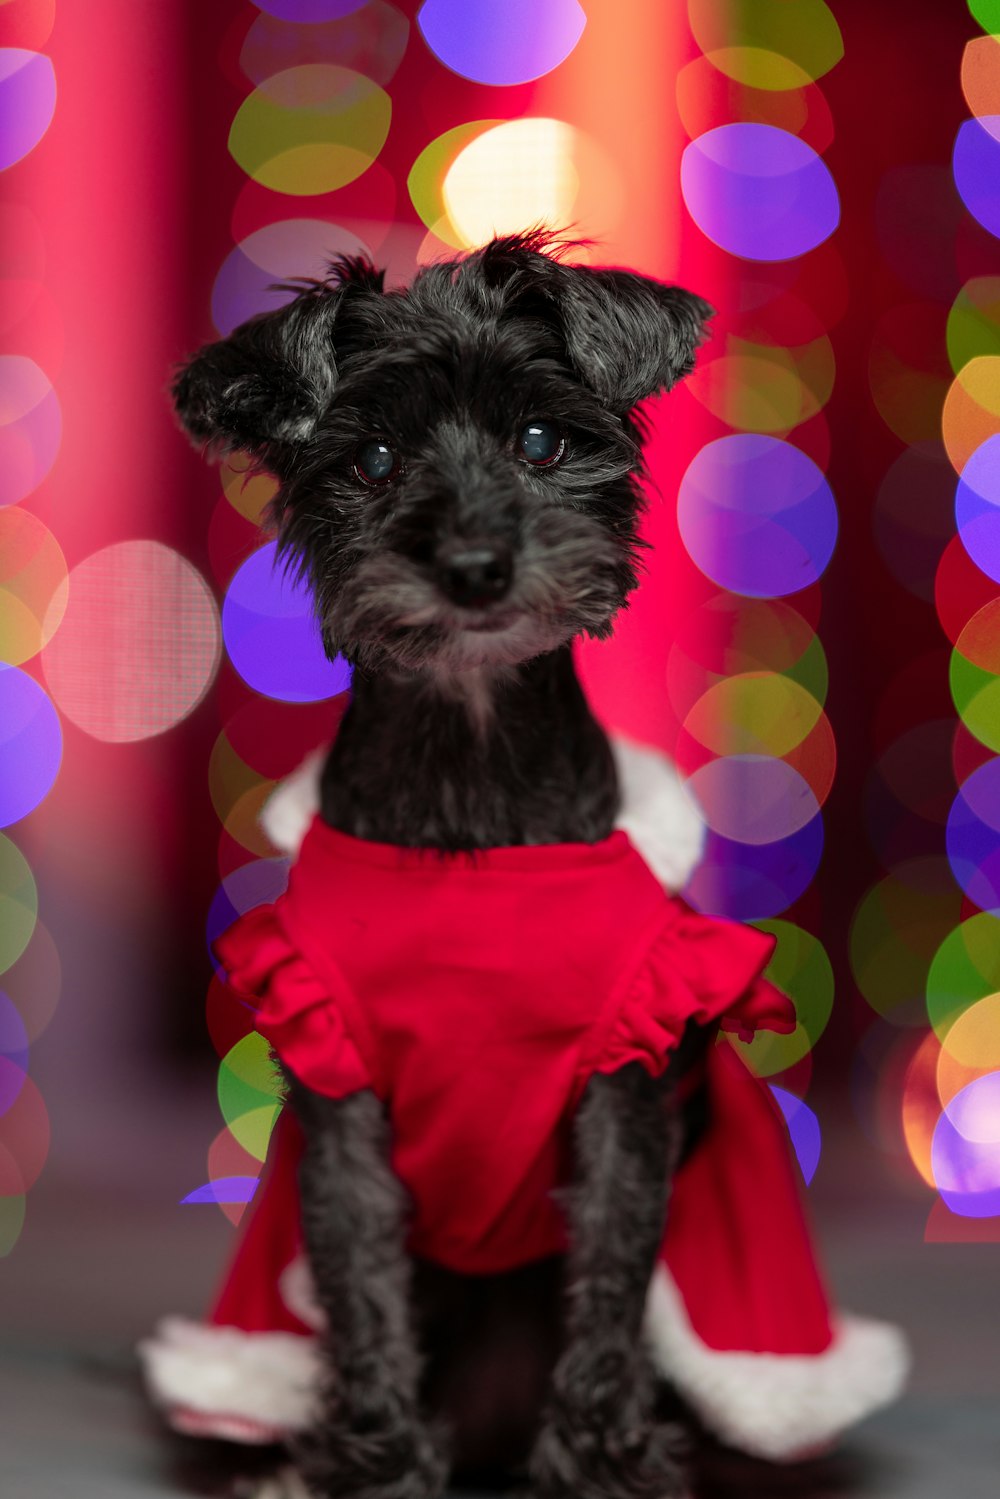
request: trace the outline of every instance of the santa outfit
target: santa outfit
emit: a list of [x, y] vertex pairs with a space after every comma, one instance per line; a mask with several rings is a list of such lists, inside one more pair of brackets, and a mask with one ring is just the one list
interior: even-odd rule
[[[565, 1223], [551, 1194], [570, 1177], [572, 1117], [589, 1078], [636, 1061], [654, 1076], [662, 1073], [689, 1022], [750, 1037], [761, 1027], [788, 1033], [796, 1022], [789, 1000], [762, 977], [774, 940], [754, 928], [693, 912], [658, 879], [622, 827], [600, 843], [497, 848], [458, 856], [379, 844], [341, 834], [313, 816], [280, 900], [248, 911], [216, 944], [231, 985], [256, 1007], [256, 1026], [288, 1069], [313, 1090], [335, 1099], [369, 1088], [385, 1103], [392, 1124], [392, 1163], [412, 1202], [407, 1244], [412, 1252], [464, 1274], [498, 1273], [566, 1249]], [[667, 1225], [647, 1301], [646, 1333], [657, 1365], [721, 1439], [761, 1456], [784, 1459], [813, 1449], [899, 1392], [906, 1371], [905, 1345], [893, 1327], [832, 1316], [809, 1241], [783, 1120], [768, 1089], [751, 1074], [728, 1041], [719, 1040], [703, 1064], [709, 1123], [672, 1182]], [[150, 1387], [178, 1429], [245, 1441], [276, 1441], [308, 1422], [318, 1367], [315, 1309], [301, 1248], [295, 1178], [299, 1142], [293, 1120], [282, 1118], [273, 1138], [264, 1180], [208, 1326], [168, 1320], [143, 1350]], [[633, 838], [652, 802], [680, 792], [656, 757], [626, 749], [642, 785], [626, 816]], [[300, 776], [294, 799], [306, 816], [314, 811], [315, 776]], [[288, 840], [293, 798], [287, 791], [270, 818]]]

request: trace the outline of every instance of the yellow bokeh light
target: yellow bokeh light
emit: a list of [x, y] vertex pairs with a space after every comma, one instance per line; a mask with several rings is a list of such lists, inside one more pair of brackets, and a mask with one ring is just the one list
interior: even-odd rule
[[478, 136], [461, 150], [444, 177], [443, 196], [447, 214], [466, 247], [484, 244], [495, 234], [517, 233], [538, 225], [561, 229], [572, 220], [581, 181], [575, 163], [576, 131], [561, 120], [530, 117], [509, 121]]
[[957, 472], [961, 473], [972, 454], [987, 439], [1000, 433], [1000, 356], [981, 356], [972, 359], [964, 366], [952, 383], [945, 398], [942, 419], [943, 441], [950, 460]]
[[937, 1066], [937, 1084], [941, 1104], [946, 1105], [969, 1083], [986, 1074], [1000, 1069], [1000, 994], [992, 994], [973, 1004], [959, 1015], [945, 1036]]

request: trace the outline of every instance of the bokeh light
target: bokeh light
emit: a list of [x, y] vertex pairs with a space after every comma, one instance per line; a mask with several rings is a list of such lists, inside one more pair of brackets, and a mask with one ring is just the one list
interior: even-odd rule
[[818, 1119], [814, 1111], [800, 1098], [786, 1089], [771, 1084], [771, 1092], [778, 1104], [787, 1125], [796, 1157], [806, 1185], [811, 1183], [819, 1163], [821, 1152], [821, 1133]]
[[575, 130], [560, 119], [524, 118], [507, 122], [476, 136], [459, 151], [444, 177], [442, 191], [446, 212], [467, 246], [481, 245], [495, 234], [518, 232], [527, 224], [560, 228], [573, 218], [580, 181], [574, 158]]
[[330, 662], [325, 655], [308, 587], [294, 579], [276, 559], [276, 542], [270, 542], [255, 552], [236, 572], [227, 591], [222, 613], [223, 634], [230, 659], [244, 681], [256, 691], [286, 702], [303, 702], [329, 698], [347, 689], [351, 670], [341, 656]]
[[48, 378], [34, 361], [22, 355], [0, 355], [0, 506], [18, 502], [34, 490], [47, 475], [58, 453], [62, 430], [60, 404]]
[[266, 508], [277, 493], [279, 482], [270, 475], [257, 471], [251, 458], [246, 454], [235, 453], [228, 456], [220, 466], [220, 476], [226, 498], [235, 511], [255, 525], [262, 525]]
[[212, 319], [220, 334], [225, 335], [247, 319], [259, 313], [274, 310], [290, 302], [297, 293], [295, 288], [280, 285], [293, 277], [323, 280], [328, 274], [330, 262], [338, 255], [361, 255], [371, 258], [369, 248], [358, 236], [334, 224], [319, 220], [291, 219], [271, 224], [253, 233], [236, 245], [222, 263], [212, 291]]
[[759, 598], [792, 594], [814, 582], [827, 567], [837, 535], [836, 507], [826, 479], [816, 465], [798, 449], [771, 436], [736, 433], [705, 445], [692, 460], [680, 485], [678, 519], [685, 546], [695, 563], [715, 582], [734, 591]]
[[743, 754], [719, 757], [697, 769], [689, 779], [689, 787], [710, 828], [731, 840], [752, 845], [774, 843], [791, 837], [814, 819], [818, 810], [817, 798], [806, 780], [786, 762], [766, 755]]
[[834, 996], [834, 974], [826, 951], [817, 938], [794, 923], [782, 919], [757, 922], [759, 928], [777, 937], [777, 945], [767, 970], [767, 977], [795, 1002], [796, 1030], [786, 1035], [760, 1030], [750, 1043], [740, 1044], [740, 1052], [759, 1076], [772, 1076], [785, 1071], [806, 1056], [822, 1036], [832, 1012]]
[[967, 553], [982, 571], [995, 581], [1000, 581], [1000, 434], [989, 438], [971, 454], [963, 468], [955, 495], [955, 519], [962, 543]]
[[246, 36], [240, 51], [240, 68], [253, 83], [260, 84], [277, 71], [317, 63], [333, 63], [350, 68], [385, 87], [393, 78], [403, 58], [409, 37], [409, 22], [399, 9], [383, 0], [369, 0], [346, 14], [342, 13], [333, 18], [296, 22], [266, 12], [257, 17]]
[[926, 979], [926, 1004], [928, 1018], [939, 1040], [943, 1041], [960, 1016], [974, 1004], [1000, 991], [1000, 917], [991, 911], [981, 911], [962, 921], [949, 932], [935, 952]]
[[821, 90], [812, 84], [797, 88], [777, 90], [749, 86], [730, 77], [715, 66], [713, 59], [701, 55], [678, 70], [675, 89], [678, 112], [686, 134], [693, 139], [720, 125], [742, 120], [768, 124], [801, 137], [817, 152], [824, 152], [834, 139], [833, 116]]
[[9, 168], [30, 153], [45, 134], [51, 122], [56, 102], [56, 80], [51, 60], [43, 54], [17, 47], [1, 47], [0, 52], [0, 170]]
[[454, 249], [463, 248], [464, 240], [449, 218], [443, 197], [443, 184], [452, 165], [464, 148], [479, 136], [503, 123], [499, 120], [486, 119], [466, 122], [444, 132], [425, 146], [414, 161], [407, 178], [407, 187], [413, 207], [427, 228], [445, 245]]
[[952, 1212], [966, 1217], [991, 1217], [1000, 1215], [1000, 1072], [992, 1072], [969, 1083], [951, 1100], [939, 1118], [933, 1137], [932, 1164], [935, 1182], [943, 1200]]
[[974, 453], [991, 438], [1000, 434], [1000, 357], [981, 356], [970, 360], [960, 371], [948, 390], [941, 416], [941, 427], [946, 450], [955, 470], [961, 474]]
[[968, 1084], [983, 1074], [1000, 1070], [1000, 994], [990, 994], [961, 1013], [948, 1030], [941, 1047], [937, 1065], [937, 1085], [941, 1103], [946, 1106]]
[[17, 665], [30, 659], [48, 642], [61, 622], [66, 605], [68, 573], [63, 553], [52, 533], [38, 518], [19, 508], [11, 507], [0, 510], [0, 661]]
[[265, 858], [253, 860], [242, 865], [222, 880], [212, 900], [206, 921], [206, 933], [209, 946], [242, 915], [256, 906], [275, 901], [287, 888], [288, 862], [285, 858]]
[[835, 364], [830, 339], [823, 335], [805, 346], [795, 347], [765, 345], [733, 337], [726, 339], [726, 353], [704, 360], [688, 382], [688, 390], [714, 414], [729, 425], [747, 431], [784, 434], [817, 414], [830, 398], [835, 376]]
[[260, 1162], [264, 1161], [269, 1137], [280, 1108], [281, 1080], [267, 1042], [257, 1032], [252, 1032], [233, 1046], [220, 1063], [218, 1075], [218, 1097], [221, 1112], [232, 1135], [247, 1153]]
[[249, 177], [276, 191], [292, 195], [314, 195], [333, 191], [357, 179], [379, 155], [387, 137], [391, 114], [390, 96], [371, 79], [346, 67], [317, 63], [283, 70], [259, 85], [242, 104], [232, 124], [229, 140], [230, 153]]
[[586, 15], [577, 0], [479, 0], [472, 6], [465, 0], [425, 0], [417, 15], [418, 26], [429, 48], [449, 69], [463, 77], [479, 83], [496, 86], [521, 84], [544, 76], [565, 60], [575, 47], [586, 25]]
[[30, 868], [19, 848], [6, 835], [0, 834], [0, 974], [17, 962], [26, 949], [34, 931], [38, 910], [37, 888]]
[[62, 753], [62, 734], [58, 716], [47, 695], [34, 679], [16, 667], [0, 665], [0, 826], [7, 826], [32, 812], [49, 792], [58, 772]]
[[852, 972], [858, 989], [876, 1013], [896, 1026], [915, 1027], [927, 1024], [925, 995], [933, 961], [961, 915], [961, 896], [951, 880], [949, 867], [941, 857], [927, 857], [902, 861], [869, 890], [858, 905], [849, 928], [849, 954]]
[[779, 261], [803, 255], [827, 239], [837, 227], [840, 215], [839, 200], [834, 182], [821, 158], [802, 139], [769, 125], [743, 122], [717, 127], [688, 144], [681, 162], [681, 186], [685, 204], [701, 231], [724, 250], [748, 260]]
[[215, 676], [221, 653], [218, 611], [206, 582], [192, 564], [171, 548], [151, 539], [117, 543], [95, 553], [71, 570], [69, 600], [61, 628], [41, 653], [46, 682], [61, 712], [93, 737], [106, 742], [136, 741], [161, 733], [183, 720], [202, 699]]
[[[1000, 357], [1000, 276], [981, 276], [970, 279], [962, 288], [955, 299], [948, 316], [947, 329], [947, 346], [952, 367], [956, 374], [971, 360], [977, 357]], [[1000, 60], [1000, 40], [988, 39]]]
[[714, 65], [738, 82], [760, 89], [785, 90], [822, 77], [842, 58], [844, 49], [838, 24], [825, 0], [798, 0], [791, 6], [784, 0], [755, 0], [751, 5], [742, 0], [688, 0], [688, 17], [695, 40]]
[[703, 856], [685, 889], [685, 895], [699, 911], [742, 920], [758, 920], [775, 917], [788, 909], [809, 887], [816, 874], [823, 853], [824, 835], [822, 815], [817, 814], [807, 825], [793, 835], [768, 844], [751, 844], [710, 832]]
[[367, 0], [251, 0], [258, 9], [281, 20], [306, 24], [320, 24], [352, 15], [362, 9]]
[[965, 206], [975, 219], [992, 234], [1000, 236], [1000, 116], [994, 112], [966, 120], [960, 125], [955, 142], [952, 161], [954, 180]]
[[1000, 758], [993, 758], [974, 771], [963, 783], [954, 799], [947, 825], [947, 851], [955, 879], [974, 903], [985, 911], [1000, 906]]

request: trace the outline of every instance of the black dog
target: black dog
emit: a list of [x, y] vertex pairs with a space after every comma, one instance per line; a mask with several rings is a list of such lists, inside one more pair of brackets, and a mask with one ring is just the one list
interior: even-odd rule
[[[336, 262], [327, 281], [297, 285], [295, 300], [203, 350], [180, 372], [173, 393], [187, 431], [217, 449], [244, 449], [281, 481], [274, 514], [282, 548], [311, 581], [326, 649], [354, 663], [353, 697], [323, 774], [322, 818], [357, 838], [453, 852], [516, 844], [594, 843], [612, 832], [619, 797], [610, 750], [574, 675], [570, 642], [581, 633], [604, 637], [637, 581], [642, 433], [633, 408], [689, 373], [710, 307], [691, 293], [632, 274], [565, 264], [544, 234], [499, 239], [458, 261], [424, 267], [407, 291], [383, 292], [381, 274], [361, 259]], [[645, 1293], [663, 1231], [667, 1186], [682, 1134], [664, 1123], [677, 1063], [659, 1080], [634, 1063], [591, 1080], [575, 1120], [575, 1184], [565, 1199], [571, 1248], [565, 1260], [470, 1282], [406, 1255], [404, 1193], [388, 1167], [389, 1122], [370, 1091], [334, 1103], [288, 1078], [289, 1096], [308, 1141], [301, 1179], [305, 1235], [319, 1297], [332, 1332], [324, 1416], [296, 1454], [314, 1494], [425, 1499], [442, 1491], [448, 1473], [434, 1422], [446, 1418], [458, 1464], [508, 1460], [530, 1439], [532, 1483], [541, 1495], [670, 1497], [685, 1487], [654, 1410], [654, 1380], [640, 1341]]]

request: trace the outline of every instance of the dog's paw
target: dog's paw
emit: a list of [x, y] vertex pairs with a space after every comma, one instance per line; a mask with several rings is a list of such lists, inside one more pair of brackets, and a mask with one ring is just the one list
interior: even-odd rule
[[545, 1426], [537, 1439], [530, 1466], [534, 1499], [688, 1499], [689, 1492], [684, 1473], [676, 1457], [676, 1438], [670, 1427], [618, 1424], [602, 1430], [556, 1421]]
[[329, 1426], [298, 1439], [296, 1455], [306, 1491], [313, 1499], [439, 1499], [447, 1483], [449, 1465], [428, 1431], [416, 1421], [402, 1421], [370, 1429]]

